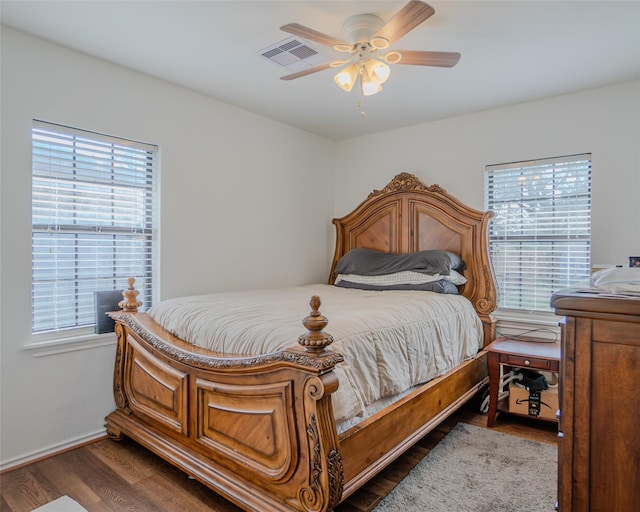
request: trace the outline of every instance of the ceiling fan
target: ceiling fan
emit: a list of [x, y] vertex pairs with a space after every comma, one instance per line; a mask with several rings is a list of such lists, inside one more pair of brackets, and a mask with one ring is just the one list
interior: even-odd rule
[[281, 77], [282, 80], [292, 80], [330, 68], [341, 68], [334, 78], [336, 85], [348, 93], [359, 79], [361, 93], [366, 97], [382, 91], [382, 84], [388, 79], [390, 72], [389, 64], [400, 64], [424, 66], [453, 67], [459, 60], [461, 56], [458, 52], [447, 52], [404, 50], [388, 50], [389, 46], [415, 28], [436, 12], [431, 6], [419, 0], [411, 0], [390, 19], [386, 22], [376, 15], [370, 14], [362, 14], [349, 17], [343, 24], [344, 41], [296, 23], [289, 23], [279, 28], [283, 31], [332, 48], [338, 51], [351, 54], [348, 58], [323, 64]]

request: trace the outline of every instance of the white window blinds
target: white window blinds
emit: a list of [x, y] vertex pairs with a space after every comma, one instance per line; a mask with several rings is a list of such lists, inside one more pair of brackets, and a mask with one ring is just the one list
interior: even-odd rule
[[154, 169], [157, 158], [156, 146], [111, 137], [34, 120], [32, 131], [32, 332], [39, 333], [94, 326], [95, 320], [94, 292], [126, 289], [129, 276], [136, 277], [136, 288], [142, 288], [139, 298], [148, 308], [151, 304], [154, 227]]
[[590, 270], [591, 194], [591, 154], [582, 154], [565, 157], [487, 166], [485, 174], [485, 209], [493, 210], [496, 215], [491, 224], [490, 243], [493, 264], [498, 282], [498, 307], [504, 309], [549, 312], [551, 293], [588, 278]]

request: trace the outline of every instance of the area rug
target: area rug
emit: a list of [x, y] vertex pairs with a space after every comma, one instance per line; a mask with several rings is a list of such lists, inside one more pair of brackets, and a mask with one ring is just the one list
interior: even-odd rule
[[71, 498], [67, 496], [63, 496], [59, 498], [35, 509], [31, 512], [88, 512], [81, 505]]
[[533, 441], [459, 422], [396, 487], [375, 507], [376, 512], [554, 512], [557, 498], [557, 446]]

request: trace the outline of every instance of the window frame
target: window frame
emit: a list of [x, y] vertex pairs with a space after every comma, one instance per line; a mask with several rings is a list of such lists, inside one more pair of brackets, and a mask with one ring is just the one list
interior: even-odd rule
[[[128, 188], [117, 184], [116, 188], [143, 196], [136, 208], [142, 219], [143, 230], [124, 230], [117, 216], [122, 217], [122, 213], [112, 211], [107, 217], [111, 231], [105, 245], [107, 250], [95, 248], [96, 256], [83, 261], [94, 261], [98, 268], [105, 254], [109, 253], [115, 266], [119, 257], [115, 252], [122, 242], [117, 232], [123, 232], [131, 241], [123, 243], [132, 247], [139, 243], [143, 248], [125, 248], [133, 254], [143, 251], [146, 255], [142, 264], [144, 276], [134, 271], [134, 276], [138, 281], [138, 285], [148, 286], [145, 295], [145, 306], [149, 307], [158, 295], [158, 278], [159, 188], [159, 150], [158, 146], [34, 119], [31, 132], [31, 153], [32, 157], [31, 180], [31, 222], [31, 336], [24, 348], [36, 356], [109, 345], [115, 342], [115, 333], [95, 334], [95, 323], [87, 324], [86, 312], [89, 308], [95, 310], [95, 304], [88, 305], [86, 292], [84, 298], [75, 291], [76, 302], [84, 303], [85, 316], [79, 326], [61, 327], [50, 323], [51, 329], [38, 332], [36, 328], [35, 291], [36, 261], [47, 262], [36, 254], [39, 246], [37, 240], [43, 231], [42, 215], [38, 215], [46, 201], [36, 205], [36, 185], [47, 177], [47, 170], [36, 169], [36, 151], [41, 152], [43, 145], [36, 144], [49, 134], [58, 134], [51, 138], [74, 142], [67, 145], [72, 148], [65, 157], [58, 173], [74, 184], [75, 176], [76, 141], [80, 140], [88, 144], [112, 149], [111, 158], [101, 158], [102, 162], [96, 166], [95, 179], [83, 178], [84, 184], [96, 183], [96, 189], [107, 174], [101, 174], [109, 169], [112, 175], [118, 172], [117, 167], [124, 169], [123, 173], [137, 176], [139, 180]], [[100, 233], [104, 227], [96, 214], [95, 224], [83, 224], [77, 220], [65, 225], [66, 233], [71, 238]], [[133, 151], [141, 156], [141, 164], [132, 172], [115, 157], [116, 151]], [[125, 289], [127, 276], [113, 269], [113, 290]], [[111, 200], [122, 198], [126, 192], [112, 192]], [[74, 256], [75, 268], [82, 264], [82, 260]], [[101, 282], [94, 291], [108, 290]], [[104, 279], [96, 270], [96, 284]], [[94, 205], [84, 207], [85, 212], [94, 210]], [[133, 240], [133, 232], [138, 239], [143, 238], [142, 243]], [[80, 200], [90, 198], [90, 193], [85, 197], [79, 195]], [[77, 219], [74, 206], [73, 219]], [[139, 260], [133, 259], [135, 266]], [[75, 281], [81, 278], [76, 274]], [[96, 241], [96, 247], [102, 244]], [[55, 148], [55, 141], [50, 147]], [[54, 151], [50, 148], [43, 151]]]
[[[569, 277], [555, 288], [553, 281], [564, 273], [556, 270], [549, 279], [541, 280], [536, 276], [532, 285], [523, 284], [524, 277], [520, 277], [520, 284], [516, 288], [521, 307], [503, 304], [505, 283], [508, 276], [502, 274], [499, 264], [493, 264], [498, 284], [498, 307], [496, 311], [498, 317], [523, 322], [528, 318], [537, 317], [541, 323], [550, 324], [553, 313], [549, 304], [548, 309], [542, 309], [540, 299], [528, 296], [527, 291], [550, 288], [555, 291], [589, 279], [591, 265], [592, 169], [592, 153], [579, 154], [485, 166], [484, 180], [485, 209], [493, 210], [495, 215], [490, 228], [489, 241], [492, 260], [497, 263], [496, 247], [502, 244], [515, 243], [518, 237], [521, 244], [547, 244], [549, 256], [555, 264], [563, 258], [559, 254], [564, 254], [567, 268], [576, 267], [577, 278], [569, 281]], [[518, 204], [537, 203], [542, 211], [545, 200], [550, 208], [564, 198], [577, 202], [575, 209], [565, 205], [559, 209], [564, 215], [560, 221], [556, 223], [554, 210], [547, 214], [534, 229], [529, 228], [526, 235], [508, 236], [506, 227], [502, 227], [502, 236], [498, 235], [501, 218], [507, 225], [506, 217], [501, 216], [499, 206], [509, 202]], [[496, 198], [497, 183], [504, 184], [507, 191], [515, 190], [519, 187], [516, 183], [518, 172], [521, 180], [529, 179], [537, 173], [551, 177], [539, 182], [552, 187], [550, 196], [540, 195], [537, 199], [527, 198], [521, 188], [520, 196]], [[577, 265], [565, 256], [572, 252], [568, 248], [571, 243], [586, 246], [586, 250], [581, 250]], [[570, 230], [571, 214], [574, 210], [581, 221], [576, 235]], [[565, 193], [571, 188], [566, 184], [576, 182], [574, 193]], [[566, 223], [567, 235], [560, 235], [562, 223]], [[561, 183], [554, 183], [563, 172], [565, 177]], [[534, 269], [541, 266], [536, 254]], [[557, 250], [563, 243], [567, 246], [564, 251]], [[506, 264], [506, 272], [515, 268]], [[524, 270], [522, 276], [529, 274], [529, 270]], [[530, 300], [531, 307], [523, 307]], [[502, 258], [509, 259], [504, 251]], [[526, 223], [520, 220], [521, 227]]]

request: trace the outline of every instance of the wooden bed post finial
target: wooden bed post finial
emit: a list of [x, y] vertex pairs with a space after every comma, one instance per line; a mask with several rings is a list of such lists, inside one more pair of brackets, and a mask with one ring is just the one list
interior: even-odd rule
[[334, 342], [332, 336], [324, 332], [324, 329], [328, 323], [327, 318], [322, 315], [319, 310], [321, 303], [319, 296], [315, 295], [311, 297], [310, 304], [312, 311], [302, 322], [304, 326], [308, 329], [307, 333], [301, 335], [298, 339], [298, 343], [304, 347], [306, 351], [313, 352], [321, 352], [329, 345]]
[[124, 300], [118, 303], [118, 306], [125, 312], [137, 312], [138, 309], [143, 303], [137, 300], [137, 296], [139, 295], [139, 291], [134, 288], [135, 278], [131, 277], [128, 280], [128, 289], [124, 290], [122, 293]]

